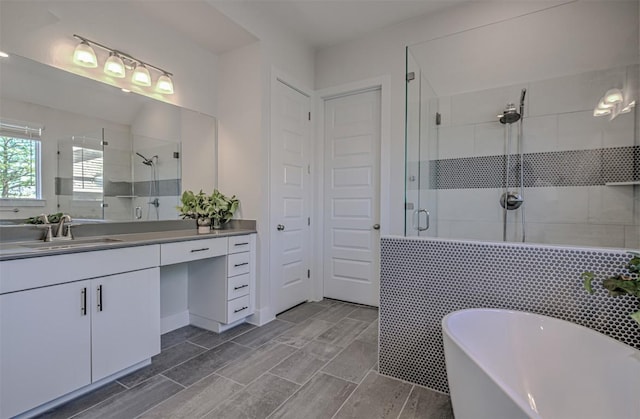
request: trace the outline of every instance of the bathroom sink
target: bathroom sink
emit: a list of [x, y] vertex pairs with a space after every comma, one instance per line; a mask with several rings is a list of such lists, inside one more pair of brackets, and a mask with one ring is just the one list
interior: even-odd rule
[[24, 247], [36, 250], [51, 250], [72, 248], [81, 247], [96, 246], [120, 242], [124, 240], [109, 238], [96, 238], [94, 239], [83, 239], [54, 242], [42, 242], [30, 244], [23, 244], [22, 247]]

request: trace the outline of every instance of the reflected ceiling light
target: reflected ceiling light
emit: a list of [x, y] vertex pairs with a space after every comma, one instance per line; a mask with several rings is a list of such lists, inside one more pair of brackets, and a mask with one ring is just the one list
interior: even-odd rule
[[131, 91], [131, 90], [123, 88], [120, 90], [125, 93], [130, 93]]
[[80, 44], [77, 45], [74, 51], [73, 60], [74, 63], [81, 66], [91, 68], [97, 68], [97, 58], [95, 52], [92, 48], [87, 41], [83, 40]]
[[125, 78], [125, 66], [123, 61], [116, 52], [111, 52], [108, 59], [106, 61], [104, 66], [104, 70], [105, 74], [118, 78]]
[[597, 117], [599, 116], [603, 116], [611, 114], [611, 109], [605, 108], [606, 109], [596, 108], [593, 113], [593, 116]]
[[162, 74], [158, 79], [156, 85], [156, 91], [160, 93], [169, 94], [173, 94], [174, 92], [172, 80], [170, 76], [166, 74]]
[[0, 52], [0, 58], [8, 58], [9, 56], [9, 54], [5, 52], [1, 51]]
[[607, 103], [604, 99], [604, 98], [600, 100], [597, 106], [598, 109], [610, 109], [614, 107], [614, 104], [612, 103]]
[[623, 100], [623, 95], [621, 90], [616, 88], [607, 91], [604, 97], [604, 102], [607, 104], [615, 105], [613, 104], [621, 103]]
[[621, 114], [623, 114], [631, 112], [631, 109], [635, 107], [636, 103], [635, 101], [631, 101], [627, 106], [623, 107], [620, 111]]
[[[143, 61], [121, 51], [106, 46], [78, 35], [74, 34], [73, 36], [80, 41], [74, 52], [73, 61], [78, 65], [85, 67], [95, 68], [99, 64], [93, 46], [109, 52], [109, 56], [105, 62], [103, 69], [104, 73], [115, 78], [125, 78], [127, 70], [133, 69], [131, 76], [131, 82], [139, 86], [148, 87], [152, 85], [152, 77], [149, 69], [159, 72], [159, 77], [155, 87], [155, 91], [162, 94], [174, 94], [174, 89], [172, 79], [172, 73]], [[123, 88], [123, 92], [130, 92], [129, 89]]]
[[132, 81], [134, 84], [146, 87], [151, 86], [151, 77], [149, 71], [144, 64], [139, 64], [135, 66], [134, 71], [132, 77]]

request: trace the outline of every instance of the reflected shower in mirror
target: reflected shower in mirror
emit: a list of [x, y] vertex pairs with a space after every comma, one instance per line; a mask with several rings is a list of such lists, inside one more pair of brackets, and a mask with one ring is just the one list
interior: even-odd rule
[[[216, 121], [213, 117], [138, 95], [18, 56], [13, 54], [0, 60], [0, 121], [19, 121], [27, 126], [44, 126], [40, 140], [40, 159], [36, 169], [40, 184], [40, 199], [0, 199], [0, 209], [19, 208], [18, 212], [2, 212], [0, 219], [23, 219], [43, 213], [65, 212], [77, 219], [138, 220], [178, 219], [177, 207], [182, 188], [182, 142], [211, 143], [207, 150], [215, 150], [216, 132]], [[216, 156], [212, 155], [209, 160], [215, 165]]]

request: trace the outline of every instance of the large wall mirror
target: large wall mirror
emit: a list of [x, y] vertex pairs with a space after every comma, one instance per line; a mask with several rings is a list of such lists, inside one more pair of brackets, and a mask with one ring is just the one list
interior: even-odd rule
[[[0, 58], [0, 194], [0, 219], [18, 221], [43, 213], [65, 212], [78, 219], [125, 220], [178, 219], [177, 207], [182, 190], [182, 166], [189, 163], [183, 161], [182, 142], [195, 135], [194, 141], [213, 143], [208, 149], [215, 150], [217, 122], [215, 118], [106, 85], [11, 53], [8, 58]], [[210, 161], [215, 164], [216, 156], [210, 156]]]

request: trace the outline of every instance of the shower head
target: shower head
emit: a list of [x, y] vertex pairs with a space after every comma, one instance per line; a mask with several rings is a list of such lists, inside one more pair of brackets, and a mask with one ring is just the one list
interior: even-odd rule
[[502, 115], [498, 115], [500, 123], [505, 124], [511, 124], [517, 122], [521, 116], [518, 112], [514, 104], [508, 103]]
[[154, 165], [153, 164], [153, 157], [150, 159], [147, 158], [141, 154], [137, 152], [135, 153], [143, 159], [143, 164], [150, 166]]

